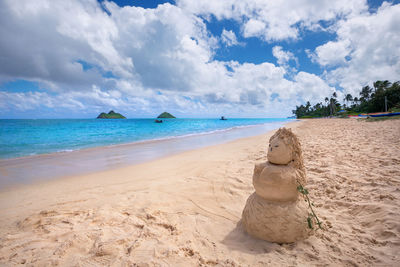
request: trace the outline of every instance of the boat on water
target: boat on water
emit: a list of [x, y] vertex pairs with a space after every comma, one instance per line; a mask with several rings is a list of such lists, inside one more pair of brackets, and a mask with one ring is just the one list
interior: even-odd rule
[[157, 119], [156, 118], [155, 123], [163, 123], [163, 120], [159, 120]]
[[223, 116], [221, 116], [220, 120], [228, 120]]

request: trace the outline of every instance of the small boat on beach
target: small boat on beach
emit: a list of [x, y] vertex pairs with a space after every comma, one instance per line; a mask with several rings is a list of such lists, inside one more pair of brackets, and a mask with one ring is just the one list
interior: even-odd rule
[[363, 118], [372, 117], [381, 117], [396, 116], [400, 116], [400, 112], [379, 112], [377, 113], [365, 113], [357, 115], [348, 115], [349, 118], [355, 118], [359, 117]]
[[385, 113], [381, 113], [367, 114], [371, 117], [379, 117], [394, 116], [399, 116], [400, 114], [400, 112], [394, 112], [390, 113], [386, 112]]

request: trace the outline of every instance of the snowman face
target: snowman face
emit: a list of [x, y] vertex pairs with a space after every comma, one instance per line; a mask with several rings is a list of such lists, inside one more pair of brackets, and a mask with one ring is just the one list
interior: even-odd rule
[[268, 157], [268, 161], [274, 164], [285, 164], [285, 165], [291, 162], [292, 160], [292, 150], [290, 146], [286, 144], [285, 143], [282, 139], [277, 137], [277, 138], [272, 139], [269, 145], [267, 157]]

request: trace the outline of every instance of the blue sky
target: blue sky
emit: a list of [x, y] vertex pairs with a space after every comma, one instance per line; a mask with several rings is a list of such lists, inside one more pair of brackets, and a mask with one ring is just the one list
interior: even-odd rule
[[46, 0], [40, 2], [4, 0], [0, 5], [0, 33], [3, 37], [0, 41], [0, 118], [92, 118], [102, 111], [115, 110], [129, 117], [153, 117], [166, 110], [180, 117], [282, 117], [290, 116], [292, 108], [308, 101], [316, 103], [335, 92], [342, 98], [343, 94], [350, 93], [356, 96], [360, 88], [377, 80], [400, 81], [400, 1], [391, 2], [358, 0], [318, 1], [260, 1], [246, 0], [238, 1], [188, 0], [166, 1], [95, 1], [73, 0], [68, 4]]

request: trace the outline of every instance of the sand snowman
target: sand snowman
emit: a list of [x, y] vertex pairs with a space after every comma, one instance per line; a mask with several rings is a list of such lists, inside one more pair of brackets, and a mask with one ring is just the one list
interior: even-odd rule
[[296, 190], [299, 184], [305, 185], [306, 179], [302, 156], [301, 147], [297, 137], [292, 133], [290, 129], [281, 128], [271, 137], [267, 155], [268, 161], [254, 166], [253, 183], [255, 191], [248, 199], [242, 214], [242, 222], [246, 232], [255, 237], [272, 242], [281, 243], [289, 243], [304, 239], [312, 232], [308, 225], [307, 220], [308, 214], [307, 205], [302, 195]]

